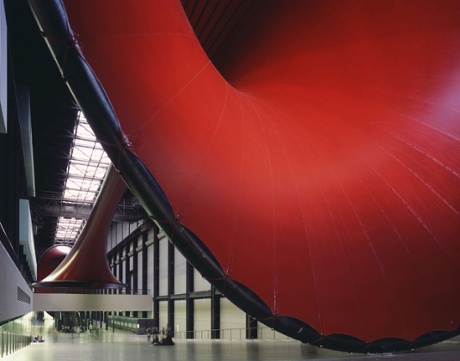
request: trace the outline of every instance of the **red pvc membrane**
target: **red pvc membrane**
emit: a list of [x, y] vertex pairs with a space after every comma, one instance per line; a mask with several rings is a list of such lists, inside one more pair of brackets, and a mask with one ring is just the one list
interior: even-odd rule
[[[459, 333], [460, 258], [460, 1], [419, 1], [267, 1], [251, 21], [241, 25], [239, 36], [228, 40], [215, 67], [201, 47], [179, 1], [64, 1], [78, 44], [71, 52], [56, 50], [59, 45], [50, 36], [47, 40], [85, 113], [95, 108], [82, 89], [102, 87], [121, 125], [120, 142], [135, 158], [133, 167], [124, 167], [116, 152], [111, 158], [151, 215], [168, 229], [170, 237], [199, 270], [236, 304], [282, 332], [306, 342], [346, 351], [381, 351], [406, 349], [429, 344]], [[81, 80], [72, 69], [72, 51], [87, 60], [99, 83]], [[108, 125], [105, 133], [101, 118], [86, 115], [101, 136], [117, 127]], [[169, 220], [155, 214], [158, 198], [161, 210], [171, 207]], [[191, 242], [204, 252], [201, 258], [190, 252]], [[47, 21], [35, 10], [46, 34]], [[147, 182], [129, 180], [140, 173]]]
[[[40, 258], [38, 263], [37, 270], [37, 282], [39, 282], [45, 278], [53, 272], [65, 258], [71, 250], [71, 246], [61, 245], [56, 245], [47, 249]], [[51, 288], [47, 289], [42, 288], [34, 290], [37, 293], [50, 293], [54, 290]]]
[[39, 281], [43, 279], [49, 275], [62, 261], [69, 253], [71, 250], [71, 246], [57, 245], [47, 249], [43, 254], [40, 259], [38, 264], [37, 273], [37, 280]]

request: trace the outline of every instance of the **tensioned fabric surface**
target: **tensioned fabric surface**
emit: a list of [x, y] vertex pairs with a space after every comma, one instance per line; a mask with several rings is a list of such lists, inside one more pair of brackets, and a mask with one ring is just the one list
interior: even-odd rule
[[[262, 9], [228, 46], [218, 71], [199, 44], [179, 1], [64, 1], [70, 28], [79, 37], [56, 38], [50, 24], [57, 19], [47, 18], [38, 1], [30, 0], [68, 83], [113, 162], [153, 218], [168, 229], [169, 236], [199, 270], [240, 307], [295, 338], [332, 348], [357, 351], [406, 349], [431, 343], [458, 333], [460, 322], [457, 299], [460, 294], [460, 126], [459, 119], [460, 103], [460, 1], [267, 1]], [[85, 95], [85, 78], [72, 67], [82, 55], [100, 83], [88, 76], [88, 88], [102, 86], [108, 98], [103, 108], [110, 113], [110, 103], [121, 125], [122, 133], [94, 109], [96, 101]], [[122, 147], [133, 155], [131, 167], [123, 168], [123, 157], [116, 152]], [[104, 140], [104, 133], [119, 139], [118, 147]], [[190, 251], [191, 238], [204, 252]]]

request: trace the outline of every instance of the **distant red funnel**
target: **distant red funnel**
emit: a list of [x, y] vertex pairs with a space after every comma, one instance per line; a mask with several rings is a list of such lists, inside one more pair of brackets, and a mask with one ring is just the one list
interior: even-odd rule
[[[70, 287], [83, 288], [121, 288], [126, 286], [116, 279], [113, 275], [108, 264], [106, 254], [106, 243], [108, 234], [112, 220], [118, 205], [123, 195], [127, 188], [124, 182], [115, 169], [111, 166], [108, 171], [100, 192], [85, 226], [81, 234], [71, 250], [56, 269], [38, 282], [33, 285], [36, 288], [66, 288]], [[52, 248], [53, 254], [57, 252], [57, 248]], [[46, 263], [42, 265], [45, 267]]]

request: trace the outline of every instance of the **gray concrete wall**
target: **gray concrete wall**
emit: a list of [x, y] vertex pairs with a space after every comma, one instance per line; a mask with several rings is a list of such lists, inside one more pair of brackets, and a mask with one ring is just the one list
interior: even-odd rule
[[0, 324], [24, 315], [32, 311], [33, 293], [17, 268], [15, 264], [2, 244], [0, 242]]

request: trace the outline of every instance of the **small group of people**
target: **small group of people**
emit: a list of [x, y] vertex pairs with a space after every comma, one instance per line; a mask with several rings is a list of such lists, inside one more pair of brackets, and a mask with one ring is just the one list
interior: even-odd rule
[[62, 325], [59, 331], [65, 333], [82, 333], [88, 331], [89, 331], [90, 334], [95, 328], [92, 321], [89, 321], [88, 325], [87, 325], [83, 322], [79, 325], [72, 326], [66, 325]]
[[154, 346], [167, 345], [174, 345], [174, 343], [172, 339], [171, 333], [169, 329], [168, 330], [162, 329], [160, 333], [157, 328], [152, 329], [154, 330], [150, 329], [147, 329], [147, 338], [148, 342], [151, 342]]
[[62, 325], [61, 330], [60, 328], [60, 332], [66, 333], [70, 333], [75, 331], [74, 330], [73, 327], [68, 326], [66, 325]]
[[37, 335], [33, 337], [32, 338], [32, 342], [44, 342], [44, 339], [42, 335]]

